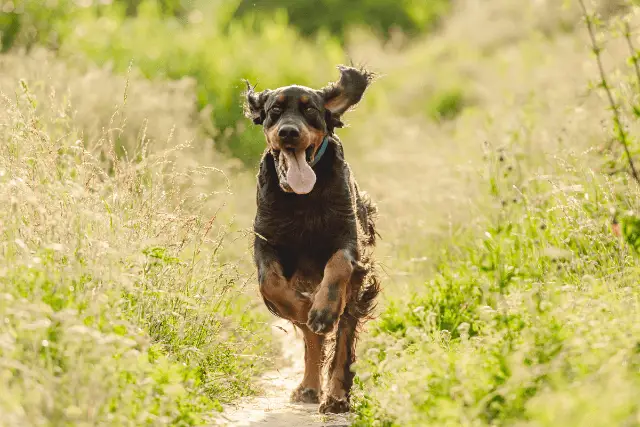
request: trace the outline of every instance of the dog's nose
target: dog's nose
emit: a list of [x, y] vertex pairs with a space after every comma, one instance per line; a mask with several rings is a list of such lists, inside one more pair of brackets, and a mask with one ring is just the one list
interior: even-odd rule
[[296, 126], [289, 125], [284, 125], [279, 129], [278, 134], [279, 138], [284, 142], [293, 142], [297, 141], [300, 136], [300, 133]]

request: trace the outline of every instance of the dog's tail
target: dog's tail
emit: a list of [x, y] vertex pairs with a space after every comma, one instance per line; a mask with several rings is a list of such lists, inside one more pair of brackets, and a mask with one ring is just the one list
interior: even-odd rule
[[375, 227], [378, 211], [376, 206], [367, 192], [359, 189], [358, 185], [354, 180], [353, 184], [355, 188], [357, 214], [363, 236], [364, 237], [363, 242], [366, 246], [374, 246], [376, 243], [376, 237], [379, 237]]
[[369, 246], [374, 246], [376, 243], [376, 237], [379, 237], [375, 227], [378, 211], [376, 206], [371, 199], [368, 193], [363, 191], [364, 192], [360, 192], [360, 206], [359, 213], [361, 224], [367, 238], [365, 244]]
[[370, 264], [358, 272], [363, 275], [362, 287], [359, 290], [355, 303], [352, 307], [352, 315], [358, 320], [358, 324], [361, 325], [371, 318], [376, 306], [376, 299], [381, 290], [379, 278], [374, 270], [373, 266]]

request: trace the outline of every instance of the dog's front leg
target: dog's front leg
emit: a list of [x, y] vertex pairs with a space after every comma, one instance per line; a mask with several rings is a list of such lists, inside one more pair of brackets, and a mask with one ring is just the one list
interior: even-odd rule
[[303, 324], [307, 321], [309, 309], [311, 304], [309, 300], [296, 292], [296, 290], [292, 283], [284, 277], [282, 265], [278, 260], [275, 250], [267, 243], [260, 239], [256, 239], [254, 256], [258, 271], [258, 275], [260, 291], [266, 304], [270, 311], [279, 316], [288, 320]]
[[327, 263], [324, 270], [324, 276], [314, 297], [313, 303], [309, 312], [307, 324], [312, 331], [318, 334], [327, 334], [334, 330], [339, 318], [345, 307], [347, 295], [348, 287], [355, 264], [355, 258], [350, 249], [341, 249], [334, 253]]

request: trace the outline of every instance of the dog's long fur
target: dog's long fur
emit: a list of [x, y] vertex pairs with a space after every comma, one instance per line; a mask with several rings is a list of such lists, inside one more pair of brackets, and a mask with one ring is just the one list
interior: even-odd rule
[[[262, 295], [266, 306], [275, 315], [290, 320], [305, 333], [305, 379], [291, 399], [301, 401], [317, 401], [321, 392], [317, 389], [316, 366], [308, 366], [319, 363], [317, 352], [325, 352], [322, 361], [327, 360], [329, 385], [320, 408], [320, 412], [343, 412], [349, 409], [349, 395], [354, 375], [349, 367], [355, 360], [355, 345], [359, 328], [370, 316], [380, 289], [372, 253], [376, 240], [375, 220], [376, 208], [366, 193], [361, 192], [345, 159], [342, 144], [333, 130], [342, 126], [341, 115], [359, 101], [371, 80], [371, 73], [349, 67], [340, 67], [341, 79], [320, 91], [298, 86], [269, 90], [257, 94], [250, 85], [247, 92], [246, 114], [255, 124], [264, 124], [268, 147], [261, 161], [257, 180], [254, 255]], [[285, 174], [279, 172], [286, 142], [290, 142], [298, 149], [317, 154], [322, 135], [329, 137], [326, 151], [314, 168], [316, 181], [312, 191], [303, 195], [293, 193], [287, 183]], [[274, 136], [284, 122], [299, 127], [303, 136], [292, 142]], [[275, 116], [269, 109], [269, 105], [279, 105]], [[346, 278], [344, 288], [339, 282]], [[329, 282], [333, 276], [337, 282]]]
[[[258, 249], [255, 259], [258, 269], [262, 249], [266, 246], [276, 247], [283, 267], [284, 276], [289, 280], [297, 269], [312, 270], [317, 274], [321, 273], [329, 258], [337, 249], [351, 244], [350, 240], [356, 240], [359, 263], [353, 274], [356, 282], [366, 283], [357, 299], [357, 304], [351, 308], [358, 319], [366, 319], [372, 310], [375, 298], [379, 291], [377, 276], [373, 272], [372, 249], [375, 245], [377, 234], [375, 227], [377, 210], [367, 193], [360, 192], [344, 156], [342, 144], [334, 134], [324, 157], [331, 157], [332, 162], [324, 162], [318, 170], [318, 181], [313, 192], [303, 197], [280, 191], [273, 155], [266, 151], [261, 161], [258, 177], [257, 202], [258, 208], [254, 224], [255, 238], [254, 249]], [[287, 318], [266, 300], [266, 307], [276, 316]], [[302, 286], [298, 290], [302, 293], [314, 292], [313, 287]], [[304, 266], [299, 265], [301, 256], [295, 254], [303, 254], [309, 258]]]

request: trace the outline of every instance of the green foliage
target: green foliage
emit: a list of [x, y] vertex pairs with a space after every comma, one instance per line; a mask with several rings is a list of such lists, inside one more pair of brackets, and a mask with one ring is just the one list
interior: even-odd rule
[[[625, 329], [636, 329], [634, 316], [624, 312], [627, 291], [638, 297], [634, 289], [607, 286], [622, 270], [628, 274], [627, 283], [638, 281], [638, 262], [623, 249], [606, 224], [611, 200], [591, 201], [605, 189], [597, 184], [580, 190], [588, 194], [576, 194], [560, 181], [523, 190], [518, 201], [509, 202], [487, 217], [484, 232], [479, 236], [463, 236], [442, 253], [433, 278], [425, 286], [425, 293], [411, 296], [406, 304], [400, 297], [386, 309], [375, 325], [371, 347], [358, 367], [364, 390], [377, 390], [374, 395], [361, 395], [358, 405], [359, 425], [370, 425], [371, 420], [384, 420], [391, 425], [444, 425], [474, 419], [488, 425], [511, 423], [539, 415], [536, 402], [545, 399], [550, 390], [589, 380], [603, 364], [612, 363], [618, 351], [633, 352], [636, 341], [625, 333], [617, 333], [608, 326], [613, 317]], [[499, 182], [496, 201], [512, 198], [503, 192], [508, 187], [503, 174], [510, 166], [496, 160], [495, 180]], [[583, 361], [593, 342], [605, 337], [616, 342], [615, 346], [592, 354]], [[636, 370], [624, 369], [629, 390], [640, 390], [640, 376]], [[397, 387], [400, 395], [389, 398], [388, 387]], [[588, 308], [595, 299], [601, 309]], [[551, 192], [551, 188], [568, 190]], [[583, 324], [592, 325], [587, 332]], [[495, 154], [495, 160], [505, 155]]]
[[427, 112], [429, 116], [435, 120], [449, 120], [453, 119], [462, 111], [465, 106], [465, 101], [463, 91], [456, 88], [450, 90], [437, 93], [430, 97], [427, 106]]
[[[630, 162], [638, 155], [637, 121], [638, 79], [634, 36], [617, 39], [599, 31], [616, 23], [624, 30], [638, 27], [631, 15], [600, 23], [594, 38], [605, 50], [603, 69], [616, 71], [599, 75], [597, 62], [592, 70], [603, 98], [586, 107], [581, 97], [538, 96], [539, 88], [560, 83], [560, 74], [552, 76], [538, 87], [526, 80], [548, 70], [536, 65], [522, 82], [483, 88], [492, 98], [513, 97], [514, 102], [484, 100], [481, 109], [497, 108], [489, 114], [474, 110], [458, 117], [445, 137], [454, 140], [471, 122], [477, 128], [464, 135], [474, 142], [490, 141], [508, 149], [486, 149], [484, 174], [475, 164], [466, 185], [482, 182], [485, 188], [471, 196], [473, 206], [461, 232], [448, 221], [447, 242], [441, 242], [424, 281], [402, 284], [412, 292], [387, 292], [390, 301], [372, 327], [356, 369], [359, 380], [355, 408], [358, 426], [402, 425], [407, 426], [474, 425], [599, 426], [637, 424], [640, 410], [635, 397], [640, 391], [640, 372], [637, 368], [637, 321], [640, 269], [637, 251], [640, 233], [637, 211], [640, 198]], [[558, 46], [552, 43], [531, 40], [515, 44], [486, 59], [517, 70], [515, 50], [532, 45], [536, 54]], [[468, 141], [460, 145], [451, 163], [442, 168], [468, 166], [463, 150], [472, 150]], [[561, 54], [554, 52], [557, 71], [567, 69], [570, 62]], [[596, 116], [608, 127], [586, 130]], [[593, 165], [601, 165], [603, 151], [611, 164], [603, 171]], [[581, 92], [586, 82], [577, 81], [570, 91]], [[546, 132], [558, 143], [543, 146]], [[572, 111], [583, 108], [588, 112], [583, 119]], [[574, 60], [583, 64], [587, 49]], [[571, 36], [583, 40], [589, 34], [579, 33]], [[426, 253], [434, 242], [425, 239]], [[425, 221], [410, 230], [416, 234]], [[449, 69], [449, 62], [437, 65]], [[612, 217], [610, 212], [626, 212]], [[490, 132], [495, 125], [501, 132]], [[604, 7], [613, 3], [597, 2]]]
[[[197, 83], [195, 103], [212, 119], [206, 127], [215, 138], [220, 148], [227, 148], [234, 156], [254, 165], [264, 149], [264, 140], [261, 130], [243, 117], [242, 94], [245, 89], [242, 78], [257, 84], [259, 89], [296, 83], [303, 85], [322, 87], [335, 73], [335, 65], [344, 62], [343, 52], [337, 41], [324, 36], [313, 41], [301, 40], [295, 30], [287, 25], [286, 14], [278, 13], [275, 17], [258, 21], [250, 17], [242, 21], [227, 21], [234, 8], [234, 3], [203, 3], [196, 18], [188, 21], [165, 15], [160, 4], [152, 0], [145, 0], [138, 5], [136, 17], [128, 17], [124, 8], [117, 4], [110, 6], [97, 6], [89, 8], [47, 9], [46, 21], [56, 29], [46, 28], [35, 32], [44, 38], [46, 34], [53, 34], [60, 39], [60, 51], [68, 55], [82, 53], [99, 64], [112, 64], [117, 71], [124, 73], [132, 64], [150, 79], [193, 77]], [[30, 14], [39, 26], [41, 18]], [[61, 10], [67, 10], [63, 16]]]
[[[22, 46], [29, 48], [39, 43], [51, 46], [57, 46], [59, 42], [57, 27], [63, 22], [71, 18], [75, 9], [72, 0], [62, 0], [48, 3], [43, 7], [42, 2], [31, 0], [18, 0], [14, 2], [3, 2], [3, 8], [0, 14], [0, 47], [4, 53], [13, 46]], [[71, 14], [62, 19], [66, 12]]]
[[632, 214], [628, 214], [623, 216], [621, 221], [622, 229], [622, 234], [625, 240], [635, 251], [640, 252], [640, 218]]
[[[253, 166], [265, 148], [261, 128], [251, 125], [243, 116], [242, 108], [243, 78], [258, 84], [258, 90], [293, 83], [321, 88], [335, 73], [335, 65], [346, 61], [340, 40], [349, 25], [367, 25], [386, 33], [393, 23], [410, 32], [428, 30], [448, 7], [449, 0], [422, 3], [373, 0], [350, 3], [335, 3], [297, 2], [293, 5], [265, 2], [258, 6], [259, 14], [248, 3], [228, 2], [197, 2], [146, 0], [121, 0], [111, 3], [91, 2], [83, 5], [67, 0], [48, 2], [44, 7], [40, 1], [24, 0], [17, 3], [14, 12], [1, 15], [2, 49], [43, 44], [54, 48], [71, 57], [80, 53], [99, 64], [111, 64], [122, 74], [132, 65], [150, 79], [167, 78], [173, 79], [194, 78], [197, 84], [196, 104], [209, 119], [203, 126], [214, 138], [218, 146]], [[428, 108], [433, 117], [446, 119], [455, 116], [463, 106], [462, 96], [456, 91], [438, 96]], [[326, 9], [341, 11], [328, 14], [316, 12]], [[297, 29], [311, 37], [300, 39]]]
[[[179, 16], [190, 10], [194, 0], [156, 0], [163, 14], [169, 16]], [[124, 4], [128, 15], [136, 15], [140, 6], [143, 2], [143, 0], [114, 0], [118, 3]]]
[[381, 36], [388, 37], [391, 29], [397, 29], [412, 35], [429, 31], [438, 23], [440, 18], [448, 9], [450, 5], [450, 0], [436, 0], [421, 2], [406, 0], [397, 1], [391, 0], [322, 0], [310, 2], [292, 0], [260, 1], [242, 0], [236, 12], [236, 16], [242, 16], [254, 14], [271, 14], [277, 10], [286, 10], [288, 14], [290, 23], [301, 31], [305, 36], [311, 36], [324, 31], [343, 39], [349, 28], [353, 26], [359, 26], [371, 28]]

